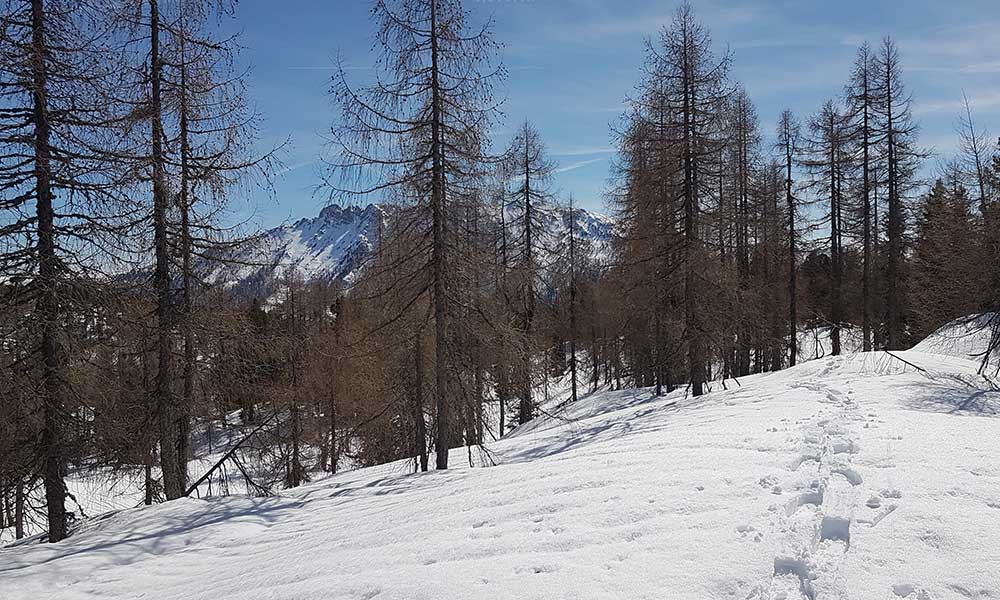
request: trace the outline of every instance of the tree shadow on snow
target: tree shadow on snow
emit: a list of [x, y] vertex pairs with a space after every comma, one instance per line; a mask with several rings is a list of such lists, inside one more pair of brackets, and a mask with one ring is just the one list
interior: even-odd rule
[[905, 403], [910, 407], [919, 410], [933, 412], [971, 416], [1000, 416], [1000, 390], [978, 389], [963, 378], [946, 376], [937, 376], [924, 385], [920, 386], [918, 394]]
[[[29, 551], [4, 556], [0, 564], [0, 575], [77, 556], [95, 557], [95, 553], [111, 553], [111, 560], [98, 562], [112, 566], [128, 565], [141, 559], [183, 551], [189, 544], [194, 545], [188, 537], [202, 529], [205, 536], [209, 535], [207, 527], [227, 521], [236, 524], [269, 527], [279, 521], [286, 510], [301, 507], [304, 503], [297, 498], [273, 497], [252, 499], [248, 502], [218, 502], [208, 499], [196, 510], [169, 512], [173, 505], [169, 503], [158, 505], [166, 514], [143, 507], [97, 518], [105, 523], [85, 522], [77, 534], [58, 544], [39, 544]], [[57, 563], [49, 567], [51, 575], [58, 576], [59, 568]], [[129, 526], [135, 526], [139, 530], [129, 533]], [[39, 558], [39, 554], [44, 554], [46, 558]]]
[[[674, 413], [698, 409], [714, 400], [712, 393], [700, 397], [678, 398], [633, 395], [616, 399], [602, 406], [603, 410], [595, 412], [588, 411], [575, 418], [565, 418], [559, 425], [538, 430], [531, 446], [504, 450], [498, 453], [503, 464], [524, 462], [568, 452], [578, 447], [585, 447], [637, 434], [642, 434], [665, 430], [677, 426], [666, 416]], [[615, 418], [607, 414], [634, 408], [633, 413]], [[605, 415], [604, 419], [591, 419], [598, 415]]]

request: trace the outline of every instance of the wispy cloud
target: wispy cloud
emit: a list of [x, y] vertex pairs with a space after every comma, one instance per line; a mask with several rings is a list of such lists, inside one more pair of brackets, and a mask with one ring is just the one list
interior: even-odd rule
[[907, 62], [908, 69], [917, 72], [941, 73], [973, 75], [988, 75], [1000, 72], [1000, 22], [994, 20], [968, 24], [932, 28], [921, 35], [906, 35], [899, 38], [898, 42]]
[[319, 159], [313, 159], [303, 161], [286, 166], [276, 171], [275, 175], [280, 176], [299, 169], [318, 163]]
[[[965, 110], [964, 101], [959, 92], [954, 99], [945, 99], [918, 103], [914, 104], [914, 113], [921, 115], [940, 113], [949, 113], [957, 116]], [[978, 94], [971, 92], [967, 94], [972, 111], [989, 109], [1000, 107], [1000, 92], [990, 92]]]
[[[307, 70], [330, 71], [337, 70], [337, 65], [332, 64], [330, 65], [311, 65], [289, 66], [286, 69], [293, 70]], [[345, 71], [365, 71], [374, 69], [370, 66], [344, 66], [341, 68]]]
[[609, 154], [615, 151], [611, 146], [570, 146], [561, 148], [553, 148], [550, 153], [555, 156], [581, 156], [601, 154]]
[[[617, 10], [608, 11], [608, 6], [617, 6], [617, 3], [603, 1], [594, 3], [584, 2], [577, 6], [578, 12], [586, 13], [583, 18], [575, 22], [570, 22], [555, 29], [549, 29], [561, 37], [574, 40], [628, 36], [632, 37], [655, 34], [662, 26], [669, 24], [673, 18], [673, 10], [659, 8], [654, 12], [630, 16], [621, 16], [621, 11]], [[731, 0], [701, 0], [695, 8], [696, 15], [711, 26], [723, 28], [743, 26], [760, 21], [768, 17], [766, 8], [755, 2], [735, 3]], [[660, 3], [650, 3], [652, 7]]]
[[556, 173], [562, 173], [578, 169], [586, 166], [592, 164], [606, 160], [606, 157], [598, 158], [575, 162], [565, 166], [557, 168], [552, 172]]

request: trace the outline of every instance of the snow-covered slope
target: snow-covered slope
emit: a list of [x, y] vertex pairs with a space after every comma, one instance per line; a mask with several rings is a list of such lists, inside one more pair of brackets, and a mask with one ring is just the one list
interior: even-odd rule
[[[271, 229], [231, 258], [232, 264], [214, 268], [207, 279], [254, 293], [268, 295], [275, 283], [291, 268], [306, 280], [314, 279], [350, 281], [359, 271], [365, 258], [371, 255], [379, 242], [380, 229], [397, 207], [377, 204], [342, 206], [333, 204], [324, 208], [317, 216], [303, 219]], [[598, 257], [607, 257], [614, 223], [610, 217], [577, 208], [573, 213], [578, 236], [591, 242]], [[554, 254], [563, 249], [568, 228], [569, 210], [561, 208], [540, 209], [542, 253]]]
[[[964, 358], [981, 362], [990, 343], [997, 317], [994, 313], [982, 313], [961, 318], [944, 325], [913, 348], [914, 351]], [[1000, 357], [993, 353], [989, 358], [990, 363], [995, 365], [1000, 362]]]
[[316, 217], [306, 218], [270, 230], [232, 258], [232, 264], [217, 268], [210, 276], [211, 280], [255, 292], [266, 292], [289, 268], [305, 279], [348, 280], [378, 243], [380, 220], [383, 224], [387, 213], [381, 205], [351, 206], [342, 207], [334, 204], [323, 208]]
[[268, 599], [576, 598], [761, 599], [994, 598], [1000, 596], [1000, 463], [1000, 393], [986, 390], [973, 361], [915, 352], [821, 358], [781, 372], [744, 378], [741, 387], [686, 399], [682, 391], [656, 399], [647, 391], [600, 392], [526, 425], [490, 447], [490, 456], [471, 453], [477, 468], [469, 468], [466, 450], [453, 451], [451, 471], [412, 474], [405, 462], [328, 477], [280, 497], [192, 499], [120, 512], [86, 524], [73, 537], [59, 544], [25, 544], [0, 551], [0, 596], [7, 600], [47, 598]]

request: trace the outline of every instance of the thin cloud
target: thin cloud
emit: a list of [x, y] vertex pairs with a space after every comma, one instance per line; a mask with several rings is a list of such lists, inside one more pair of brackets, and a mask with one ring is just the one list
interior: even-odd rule
[[581, 146], [577, 147], [570, 147], [551, 150], [551, 154], [555, 156], [580, 156], [600, 154], [609, 154], [615, 151], [611, 146]]
[[319, 159], [311, 159], [311, 160], [299, 162], [288, 166], [278, 170], [275, 174], [279, 176], [317, 163]]
[[581, 161], [562, 167], [557, 168], [552, 172], [557, 173], [563, 173], [581, 168], [586, 166], [592, 164], [606, 160], [605, 156], [600, 158], [598, 158]]
[[[332, 71], [337, 70], [337, 65], [331, 65], [324, 66], [316, 65], [304, 65], [302, 66], [288, 66], [287, 69], [292, 70], [309, 70]], [[341, 68], [345, 71], [364, 71], [371, 70], [372, 66], [345, 66]]]
[[[915, 103], [914, 109], [914, 113], [920, 115], [939, 113], [952, 113], [956, 115], [962, 113], [965, 109], [964, 100], [959, 96], [954, 99], [942, 100], [920, 103]], [[994, 108], [1000, 106], [1000, 93], [988, 93], [984, 94], [968, 94], [970, 105], [974, 111], [978, 110]]]

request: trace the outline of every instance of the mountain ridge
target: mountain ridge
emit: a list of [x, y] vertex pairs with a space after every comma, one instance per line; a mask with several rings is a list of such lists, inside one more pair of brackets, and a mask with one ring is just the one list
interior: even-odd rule
[[[377, 248], [382, 229], [398, 206], [379, 203], [364, 205], [327, 204], [315, 216], [303, 217], [267, 230], [248, 247], [235, 252], [209, 269], [206, 279], [209, 283], [218, 284], [252, 295], [270, 295], [279, 280], [291, 268], [303, 279], [351, 283], [361, 274], [364, 262]], [[591, 244], [595, 257], [607, 258], [615, 224], [611, 217], [581, 208], [573, 208], [579, 238]], [[561, 207], [537, 208], [542, 229], [542, 244], [546, 251], [543, 260], [552, 260], [560, 250], [568, 228], [569, 209]]]

